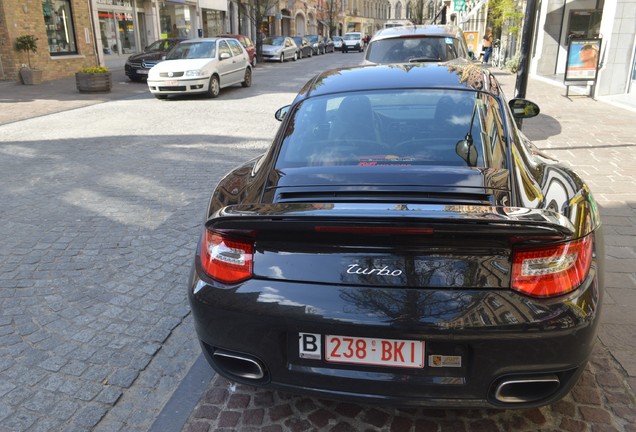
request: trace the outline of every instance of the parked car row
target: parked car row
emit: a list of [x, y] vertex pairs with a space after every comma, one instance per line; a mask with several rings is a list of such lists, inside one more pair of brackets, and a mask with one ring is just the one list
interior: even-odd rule
[[[140, 81], [146, 78], [151, 92], [159, 99], [164, 99], [169, 95], [189, 93], [204, 93], [212, 97], [217, 97], [221, 88], [239, 83], [246, 87], [251, 86], [251, 70], [257, 63], [255, 45], [248, 37], [236, 34], [226, 34], [216, 38], [198, 39], [183, 39], [173, 38], [158, 41], [147, 47], [147, 52], [131, 56], [126, 63], [125, 70], [131, 80]], [[263, 40], [262, 55], [265, 60], [282, 62], [332, 52], [339, 46], [342, 52], [367, 50], [363, 64], [415, 63], [447, 61], [459, 58], [470, 59], [474, 57], [467, 47], [463, 33], [458, 27], [451, 25], [415, 25], [384, 29], [377, 32], [370, 41], [360, 32], [348, 32], [342, 38], [337, 37], [336, 41], [319, 35], [293, 37], [285, 36], [268, 37]], [[163, 65], [162, 59], [175, 61]]]
[[287, 60], [295, 60], [316, 55], [324, 54], [328, 52], [334, 52], [334, 42], [329, 38], [325, 38], [319, 35], [310, 35], [302, 37], [300, 36], [292, 37], [285, 36], [269, 37], [264, 39], [262, 49], [263, 59], [283, 62]]
[[[289, 37], [285, 36], [264, 38], [263, 43], [263, 52], [263, 59], [283, 62], [287, 60], [295, 60], [335, 51], [335, 45], [332, 39], [317, 35], [310, 35], [305, 37]], [[130, 56], [125, 63], [125, 73], [131, 81], [139, 81], [147, 80], [151, 68], [170, 57], [170, 51], [182, 42], [191, 43], [193, 39], [177, 38], [169, 38], [159, 40], [146, 47], [143, 52]], [[248, 57], [249, 64], [255, 68], [257, 64], [257, 54], [256, 46], [249, 37], [238, 34], [223, 34], [216, 37], [234, 39], [242, 46]]]
[[[147, 81], [150, 92], [158, 99], [164, 99], [172, 95], [195, 94], [205, 94], [213, 98], [218, 96], [222, 88], [240, 83], [244, 88], [252, 85], [252, 69], [257, 63], [256, 46], [247, 36], [235, 34], [225, 34], [211, 38], [189, 39], [174, 38], [162, 39], [148, 46], [144, 52], [128, 57], [125, 66], [125, 74], [133, 81]], [[285, 36], [264, 38], [261, 53], [264, 59], [282, 62], [334, 51], [334, 45], [331, 39], [324, 39], [321, 35], [308, 39], [304, 37], [293, 38]]]

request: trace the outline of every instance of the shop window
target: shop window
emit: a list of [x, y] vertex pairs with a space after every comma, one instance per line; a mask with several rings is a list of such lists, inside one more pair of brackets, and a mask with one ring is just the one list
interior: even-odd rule
[[51, 55], [61, 55], [76, 54], [77, 52], [75, 33], [72, 16], [71, 0], [42, 0], [43, 13], [49, 49]]
[[571, 10], [570, 13], [568, 25], [568, 38], [574, 37], [581, 38], [595, 38], [599, 37], [600, 31], [600, 27], [602, 16], [602, 10]]
[[212, 37], [224, 33], [223, 27], [224, 19], [224, 13], [220, 11], [208, 10], [203, 10], [203, 29], [205, 37]]

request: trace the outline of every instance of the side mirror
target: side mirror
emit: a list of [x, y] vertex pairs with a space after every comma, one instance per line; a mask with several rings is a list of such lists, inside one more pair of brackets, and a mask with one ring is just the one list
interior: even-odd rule
[[511, 99], [508, 104], [512, 112], [514, 118], [520, 119], [527, 118], [531, 118], [536, 116], [540, 113], [540, 109], [538, 105], [528, 100], [524, 99]]
[[166, 55], [162, 55], [161, 58], [162, 62], [164, 60], [166, 60]]
[[275, 114], [275, 117], [278, 121], [282, 121], [284, 119], [288, 112], [290, 108], [290, 105], [287, 105], [277, 110]]
[[474, 51], [469, 51], [468, 54], [470, 59], [472, 60], [476, 60], [476, 57]]
[[471, 139], [464, 139], [457, 142], [456, 147], [456, 154], [460, 157], [466, 162], [469, 167], [475, 167], [477, 163], [477, 150], [473, 144]]
[[225, 60], [230, 58], [231, 57], [229, 53], [225, 52], [221, 53], [219, 57], [221, 61], [222, 60]]

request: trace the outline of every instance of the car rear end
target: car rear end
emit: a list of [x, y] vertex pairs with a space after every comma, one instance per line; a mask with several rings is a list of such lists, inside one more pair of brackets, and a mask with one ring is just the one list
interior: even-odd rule
[[[530, 173], [508, 165], [520, 156], [508, 148], [506, 116], [500, 101], [480, 81], [479, 90], [452, 88], [451, 79], [459, 80], [463, 69], [458, 65], [454, 79], [452, 65], [408, 68], [360, 68], [327, 75], [313, 90], [304, 89], [284, 119], [278, 144], [256, 164], [247, 164], [223, 180], [213, 195], [191, 275], [189, 294], [196, 330], [207, 359], [218, 372], [233, 381], [325, 397], [401, 405], [519, 408], [546, 405], [559, 399], [572, 388], [590, 356], [596, 334], [602, 294], [603, 243], [591, 200], [583, 192], [563, 197], [563, 213], [522, 204], [518, 184], [538, 194]], [[333, 92], [333, 88], [372, 86], [373, 81], [396, 83], [403, 88]], [[412, 84], [433, 77], [441, 88], [414, 89]], [[460, 155], [461, 144], [477, 150], [475, 158]]]
[[[215, 369], [231, 380], [321, 396], [409, 405], [527, 407], [549, 403], [563, 396], [572, 387], [589, 357], [596, 329], [599, 298], [597, 242], [594, 233], [583, 239], [570, 240], [568, 223], [540, 212], [473, 205], [408, 205], [332, 203], [283, 204], [227, 207], [206, 225], [191, 281], [191, 303], [204, 353]], [[562, 269], [563, 262], [576, 261], [574, 269]]]

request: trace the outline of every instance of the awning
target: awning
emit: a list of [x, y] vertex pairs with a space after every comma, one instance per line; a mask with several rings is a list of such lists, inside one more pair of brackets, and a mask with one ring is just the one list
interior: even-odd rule
[[461, 23], [463, 23], [469, 20], [472, 16], [476, 14], [479, 9], [485, 4], [487, 0], [480, 0], [475, 6], [468, 14], [461, 18], [460, 24]]

